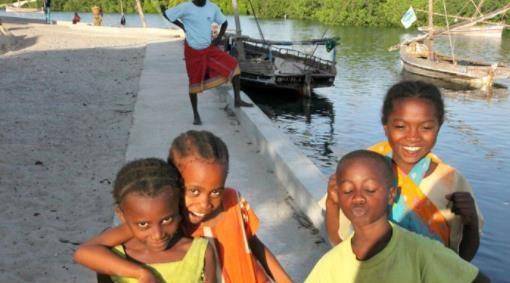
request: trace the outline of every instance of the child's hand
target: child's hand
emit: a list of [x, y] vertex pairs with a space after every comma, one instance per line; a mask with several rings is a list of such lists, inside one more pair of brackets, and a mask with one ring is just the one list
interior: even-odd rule
[[336, 173], [333, 173], [330, 177], [328, 182], [327, 193], [327, 199], [333, 203], [336, 204], [340, 203], [339, 202], [338, 190], [336, 182]]
[[157, 283], [158, 281], [152, 272], [144, 268], [143, 267], [139, 277], [138, 278], [138, 282], [141, 283]]
[[454, 192], [456, 193], [449, 194], [445, 196], [447, 200], [451, 201], [452, 203], [451, 211], [455, 214], [461, 217], [465, 225], [470, 225], [477, 224], [478, 218], [476, 209], [473, 197], [469, 192]]

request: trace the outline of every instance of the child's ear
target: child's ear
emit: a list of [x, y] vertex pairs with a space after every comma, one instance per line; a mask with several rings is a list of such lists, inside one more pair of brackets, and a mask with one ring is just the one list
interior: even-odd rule
[[384, 133], [385, 131], [385, 136], [388, 137], [388, 125], [383, 125]]
[[119, 206], [116, 206], [115, 209], [115, 213], [117, 217], [118, 217], [121, 222], [121, 223], [125, 223], [125, 218], [122, 211]]
[[390, 205], [390, 206], [394, 204], [395, 199], [397, 192], [399, 189], [399, 187], [393, 186], [390, 189], [388, 199], [388, 205]]

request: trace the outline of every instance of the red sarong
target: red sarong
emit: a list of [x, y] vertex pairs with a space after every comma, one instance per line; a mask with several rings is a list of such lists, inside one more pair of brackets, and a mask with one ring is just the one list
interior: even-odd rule
[[184, 52], [187, 72], [189, 80], [189, 93], [198, 93], [208, 89], [216, 87], [230, 80], [234, 76], [240, 74], [240, 69], [237, 60], [216, 46], [209, 46], [208, 48], [201, 50], [196, 50], [190, 47], [185, 40], [184, 47]]

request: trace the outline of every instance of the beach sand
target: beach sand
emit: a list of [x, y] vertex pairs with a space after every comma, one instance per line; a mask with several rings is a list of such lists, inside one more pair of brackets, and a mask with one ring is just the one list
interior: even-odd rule
[[112, 224], [112, 207], [111, 188], [115, 173], [124, 162], [126, 148], [144, 55], [145, 44], [150, 41], [161, 41], [162, 37], [147, 35], [125, 37], [117, 34], [95, 33], [91, 30], [79, 30], [64, 26], [27, 23], [2, 19], [4, 25], [17, 40], [8, 53], [0, 54], [0, 196], [1, 203], [0, 230], [0, 282], [96, 282], [92, 274], [72, 261], [72, 255], [78, 244]]

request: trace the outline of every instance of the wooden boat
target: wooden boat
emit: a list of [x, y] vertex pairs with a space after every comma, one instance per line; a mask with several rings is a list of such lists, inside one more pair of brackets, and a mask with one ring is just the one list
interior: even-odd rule
[[5, 11], [8, 13], [43, 13], [43, 9], [41, 8], [26, 8], [18, 7], [11, 5], [6, 5], [5, 7]]
[[[280, 46], [299, 44], [310, 44], [319, 45], [326, 44], [334, 39], [328, 38], [317, 40], [294, 42], [260, 40], [254, 39], [244, 36], [238, 39], [234, 34], [226, 34], [227, 48], [233, 56], [237, 58], [240, 64], [241, 74], [240, 78], [243, 88], [250, 88], [250, 87], [293, 91], [305, 96], [310, 96], [314, 88], [329, 87], [333, 85], [336, 75], [336, 61], [323, 59], [297, 50]], [[240, 42], [243, 46], [243, 56], [240, 56], [238, 47]]]
[[447, 81], [463, 86], [479, 89], [486, 89], [494, 84], [494, 80], [510, 77], [510, 67], [500, 63], [491, 64], [483, 62], [479, 62], [463, 59], [454, 59], [451, 57], [434, 52], [432, 60], [429, 59], [429, 53], [425, 44], [418, 42], [412, 42], [400, 45], [400, 57], [405, 71], [419, 75]]
[[[432, 38], [448, 31], [453, 31], [465, 27], [473, 26], [480, 22], [510, 10], [510, 3], [506, 6], [476, 19], [454, 25], [442, 31], [433, 30], [432, 13], [429, 14], [429, 29], [428, 34], [406, 41], [398, 45], [401, 60], [404, 70], [419, 75], [443, 80], [474, 88], [491, 91], [495, 80], [510, 77], [510, 67], [500, 63], [494, 63], [478, 62], [453, 56], [447, 56], [434, 52], [432, 48]], [[429, 12], [431, 8], [433, 0], [429, 0]]]
[[[264, 39], [262, 32], [259, 28], [262, 39], [255, 39], [241, 35], [239, 15], [237, 9], [237, 1], [233, 0], [236, 23], [236, 34], [230, 33], [225, 35], [226, 39], [226, 48], [231, 54], [237, 58], [240, 64], [241, 73], [240, 77], [241, 81], [241, 85], [243, 89], [255, 87], [276, 90], [288, 90], [306, 96], [310, 96], [314, 88], [329, 87], [333, 85], [336, 76], [335, 47], [338, 38], [327, 38], [315, 40], [299, 41], [272, 41]], [[333, 60], [326, 60], [312, 54], [308, 54], [291, 48], [294, 45], [326, 45], [327, 49], [332, 52]]]
[[[443, 34], [459, 35], [464, 36], [472, 36], [495, 37], [501, 37], [503, 32], [507, 25], [501, 24], [481, 24], [483, 25], [478, 25], [460, 28], [455, 30], [448, 31], [442, 27], [434, 27], [434, 30], [445, 32]], [[418, 27], [418, 30], [428, 34], [429, 28], [427, 27]]]
[[36, 2], [38, 0], [30, 0], [20, 1], [18, 0], [17, 2], [8, 4], [5, 4], [5, 11], [9, 13], [43, 13], [43, 9], [41, 8], [23, 8], [23, 6], [27, 4], [32, 2]]

